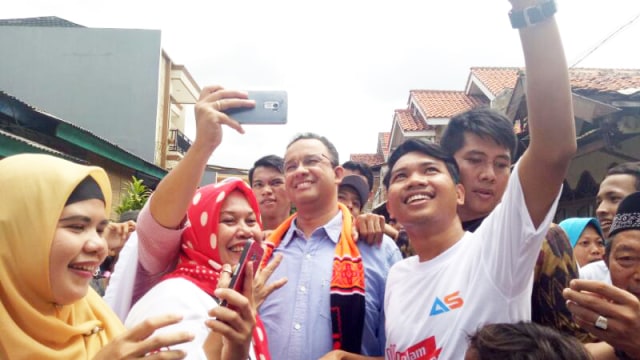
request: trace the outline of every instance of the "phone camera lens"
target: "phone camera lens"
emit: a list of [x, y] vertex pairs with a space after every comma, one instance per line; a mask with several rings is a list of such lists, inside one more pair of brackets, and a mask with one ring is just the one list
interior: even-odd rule
[[279, 103], [275, 102], [277, 103], [273, 103], [272, 107], [275, 111], [276, 110], [279, 108]]

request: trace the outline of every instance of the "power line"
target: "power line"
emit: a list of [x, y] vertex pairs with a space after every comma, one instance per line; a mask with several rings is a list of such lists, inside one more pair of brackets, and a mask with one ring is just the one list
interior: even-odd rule
[[572, 65], [568, 68], [573, 68], [576, 66], [590, 55], [607, 42], [627, 27], [636, 21], [640, 17], [640, 13], [636, 14], [631, 20], [621, 26], [601, 41], [590, 50], [586, 54], [580, 58]]

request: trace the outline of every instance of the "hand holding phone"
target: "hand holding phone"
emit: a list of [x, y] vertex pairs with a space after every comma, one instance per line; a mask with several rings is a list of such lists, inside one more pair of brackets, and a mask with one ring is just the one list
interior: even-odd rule
[[223, 111], [232, 118], [241, 124], [287, 124], [287, 91], [248, 91], [248, 99], [255, 101], [255, 107], [251, 108], [235, 108]]
[[[243, 292], [245, 272], [248, 263], [252, 261], [253, 267], [253, 275], [255, 276], [258, 270], [264, 251], [260, 244], [252, 239], [249, 239], [245, 244], [238, 263], [234, 269], [230, 281], [229, 288], [241, 293]], [[219, 306], [225, 306], [228, 304], [224, 300]]]

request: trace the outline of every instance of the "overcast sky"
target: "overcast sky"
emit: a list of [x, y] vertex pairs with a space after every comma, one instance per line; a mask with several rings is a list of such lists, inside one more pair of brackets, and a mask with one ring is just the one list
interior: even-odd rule
[[[209, 163], [248, 169], [258, 157], [272, 153], [283, 155], [287, 143], [297, 132], [312, 131], [327, 136], [337, 147], [342, 163], [353, 153], [375, 153], [378, 132], [390, 131], [394, 109], [405, 108], [410, 89], [463, 90], [471, 67], [480, 66], [523, 66], [523, 60], [517, 31], [511, 29], [507, 15], [510, 5], [507, 0], [395, 0], [390, 1], [336, 0], [313, 1], [297, 0], [253, 0], [165, 1], [21, 0], [4, 3], [0, 18], [55, 16], [89, 27], [109, 28], [156, 29], [162, 30], [162, 45], [174, 62], [185, 65], [199, 85], [220, 84], [228, 88], [288, 90], [289, 96], [289, 121], [288, 125], [245, 126], [246, 135], [238, 135], [231, 129], [225, 129], [223, 144], [215, 152]], [[574, 63], [619, 28], [640, 14], [640, 0], [557, 0], [559, 11], [557, 16], [569, 64]], [[640, 68], [640, 20], [636, 20], [582, 61], [577, 67]], [[189, 117], [186, 133], [193, 138], [193, 116]]]

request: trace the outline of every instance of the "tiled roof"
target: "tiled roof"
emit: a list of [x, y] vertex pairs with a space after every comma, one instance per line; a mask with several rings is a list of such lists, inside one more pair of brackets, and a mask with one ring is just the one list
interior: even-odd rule
[[368, 165], [372, 167], [375, 166], [380, 165], [384, 163], [384, 159], [381, 154], [351, 154], [350, 156], [350, 160], [353, 161], [366, 163]]
[[515, 67], [471, 67], [471, 75], [474, 75], [495, 97], [506, 88], [513, 89], [517, 80], [518, 72], [523, 69]]
[[476, 107], [485, 104], [484, 100], [480, 97], [467, 95], [462, 91], [419, 90], [410, 90], [410, 96], [413, 97], [424, 113], [429, 118], [450, 118], [458, 114]]
[[425, 122], [415, 118], [411, 113], [411, 111], [407, 109], [396, 109], [395, 112], [395, 118], [403, 130], [404, 131], [416, 131], [427, 130], [429, 127]]
[[49, 16], [45, 17], [24, 18], [4, 19], [0, 19], [0, 26], [20, 26], [43, 27], [84, 27], [84, 26], [53, 16]]
[[379, 132], [378, 143], [378, 154], [382, 154], [382, 155], [385, 159], [388, 157], [389, 149], [390, 135], [392, 134], [389, 132], [381, 132], [380, 134]]
[[574, 68], [569, 70], [571, 85], [573, 90], [592, 90], [602, 92], [616, 92], [620, 90], [631, 89], [639, 89], [635, 91], [640, 91], [640, 69], [604, 69], [582, 68]]

